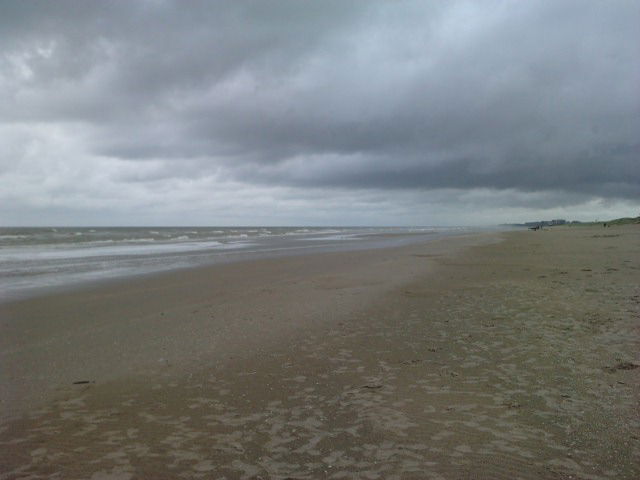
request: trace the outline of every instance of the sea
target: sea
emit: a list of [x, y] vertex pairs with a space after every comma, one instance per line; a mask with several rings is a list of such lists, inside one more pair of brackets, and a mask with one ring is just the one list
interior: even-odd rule
[[22, 298], [110, 279], [192, 267], [270, 257], [297, 255], [318, 252], [342, 251], [399, 246], [431, 240], [444, 236], [465, 234], [479, 229], [468, 227], [178, 227], [50, 227], [42, 228], [0, 227], [0, 301]]

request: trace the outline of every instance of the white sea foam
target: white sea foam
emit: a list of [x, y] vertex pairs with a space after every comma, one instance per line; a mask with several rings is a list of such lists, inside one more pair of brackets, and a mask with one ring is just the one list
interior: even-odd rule
[[126, 238], [122, 240], [122, 242], [127, 243], [145, 243], [154, 242], [157, 240], [156, 239], [152, 237], [147, 237], [149, 238]]
[[361, 239], [362, 235], [358, 234], [346, 234], [342, 235], [338, 234], [339, 235], [325, 235], [318, 237], [302, 238], [303, 241], [352, 241]]
[[[95, 244], [76, 247], [67, 245], [59, 246], [52, 246], [45, 248], [34, 246], [19, 248], [7, 248], [0, 250], [0, 262], [34, 259], [42, 260], [53, 259], [74, 259], [94, 257], [130, 256], [137, 255], [153, 255], [188, 251], [203, 250], [228, 246], [220, 242], [213, 241], [205, 242], [151, 244], [145, 243], [140, 245], [121, 243], [109, 245], [101, 245]], [[241, 244], [236, 244], [235, 248], [241, 248]], [[113, 241], [106, 240], [105, 243]]]
[[9, 240], [21, 239], [28, 238], [28, 236], [27, 235], [13, 234], [3, 234], [5, 235], [0, 235], [0, 240], [8, 239]]

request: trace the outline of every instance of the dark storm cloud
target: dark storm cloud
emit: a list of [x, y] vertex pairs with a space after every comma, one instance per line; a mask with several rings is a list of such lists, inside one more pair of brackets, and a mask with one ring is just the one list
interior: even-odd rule
[[0, 122], [77, 122], [90, 127], [92, 154], [134, 161], [163, 160], [163, 168], [133, 179], [213, 174], [254, 184], [391, 190], [452, 188], [566, 192], [575, 195], [636, 199], [640, 197], [640, 100], [639, 3], [622, 1], [450, 2], [168, 2], [74, 2], [4, 2], [0, 19], [2, 51], [0, 82], [7, 99], [0, 108]]

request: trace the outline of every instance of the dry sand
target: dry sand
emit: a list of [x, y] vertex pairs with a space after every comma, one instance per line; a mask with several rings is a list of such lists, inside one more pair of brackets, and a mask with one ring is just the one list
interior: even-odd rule
[[172, 273], [69, 293], [0, 305], [1, 395], [4, 420], [0, 427], [0, 479], [29, 478], [155, 479], [162, 478], [260, 478], [631, 479], [640, 478], [640, 288], [640, 227], [579, 227], [467, 237], [406, 248], [259, 261]]

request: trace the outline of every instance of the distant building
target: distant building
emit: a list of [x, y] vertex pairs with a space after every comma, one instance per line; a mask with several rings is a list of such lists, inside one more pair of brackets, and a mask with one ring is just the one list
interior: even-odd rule
[[531, 227], [538, 227], [551, 226], [564, 225], [568, 223], [565, 219], [556, 219], [548, 221], [548, 220], [543, 221], [527, 222], [523, 224], [524, 226]]

